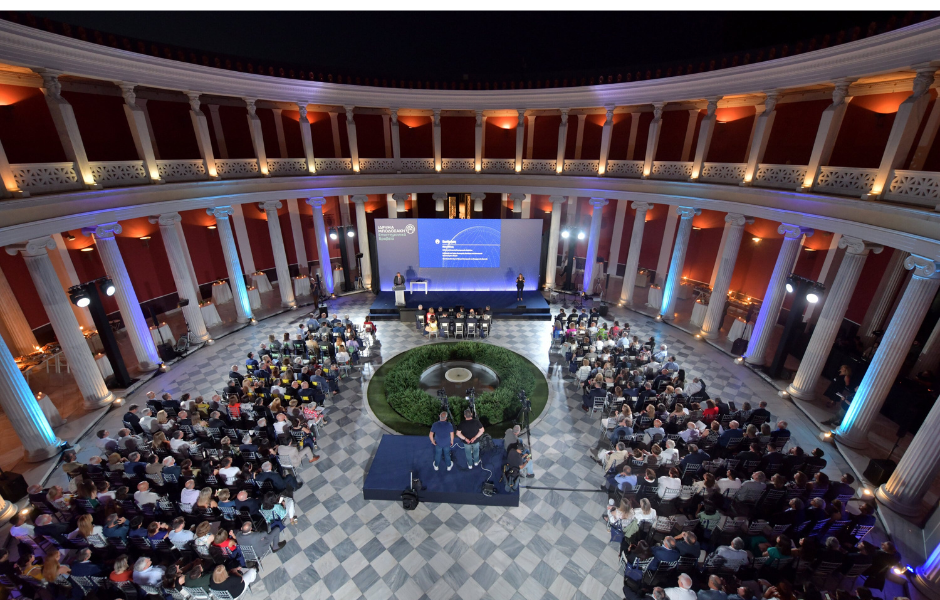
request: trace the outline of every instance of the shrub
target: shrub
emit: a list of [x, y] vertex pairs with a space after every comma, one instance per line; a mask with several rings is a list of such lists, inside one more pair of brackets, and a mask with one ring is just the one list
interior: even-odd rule
[[[386, 400], [393, 409], [410, 422], [430, 426], [438, 419], [440, 404], [438, 398], [420, 389], [420, 376], [429, 367], [436, 363], [451, 360], [462, 360], [475, 362], [491, 368], [501, 380], [496, 390], [478, 395], [476, 401], [478, 415], [484, 425], [496, 424], [513, 419], [522, 407], [518, 397], [521, 389], [531, 396], [535, 389], [536, 383], [531, 363], [521, 356], [507, 349], [489, 344], [463, 341], [455, 343], [435, 344], [409, 350], [387, 375], [385, 382]], [[462, 397], [449, 397], [450, 409], [457, 419], [469, 403]]]

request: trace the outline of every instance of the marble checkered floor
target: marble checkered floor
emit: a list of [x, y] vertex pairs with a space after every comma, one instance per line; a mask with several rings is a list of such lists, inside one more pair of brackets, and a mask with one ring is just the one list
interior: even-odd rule
[[[568, 600], [619, 600], [622, 596], [617, 553], [601, 520], [607, 495], [597, 492], [603, 474], [587, 454], [600, 435], [599, 420], [580, 411], [580, 397], [561, 357], [549, 354], [550, 323], [498, 320], [487, 343], [500, 344], [526, 356], [546, 372], [550, 390], [549, 405], [531, 431], [537, 478], [527, 484], [546, 489], [522, 489], [520, 507], [508, 508], [424, 504], [408, 513], [396, 502], [362, 500], [361, 488], [364, 472], [383, 432], [369, 413], [363, 394], [369, 378], [382, 360], [427, 341], [410, 323], [377, 322], [379, 344], [355, 375], [342, 381], [340, 394], [326, 405], [332, 421], [321, 431], [320, 460], [300, 472], [305, 485], [295, 495], [300, 512], [299, 524], [281, 538], [289, 541], [282, 551], [265, 559], [260, 579], [252, 586], [252, 598], [279, 600], [423, 599]], [[811, 449], [817, 445], [813, 424], [790, 404], [778, 399], [766, 383], [719, 351], [678, 330], [639, 314], [615, 308], [608, 320], [628, 321], [641, 338], [653, 335], [676, 355], [689, 380], [694, 376], [704, 377], [710, 393], [738, 403], [768, 399], [773, 416], [788, 420], [796, 443]], [[243, 365], [246, 352], [267, 339], [268, 334], [281, 334], [306, 317], [302, 311], [282, 314], [225, 337], [175, 365], [127, 401], [143, 404], [146, 390], [209, 395], [221, 387], [231, 364]], [[332, 300], [330, 310], [362, 323], [373, 298], [369, 293]], [[841, 460], [828, 452], [830, 477], [847, 470]], [[119, 427], [120, 411], [112, 411], [104, 424], [114, 433]]]

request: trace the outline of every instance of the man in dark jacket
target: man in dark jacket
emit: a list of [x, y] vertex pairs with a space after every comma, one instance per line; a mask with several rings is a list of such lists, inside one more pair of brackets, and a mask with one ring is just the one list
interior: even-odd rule
[[240, 547], [251, 547], [254, 551], [255, 555], [259, 557], [263, 556], [265, 549], [269, 546], [273, 552], [277, 552], [286, 545], [286, 542], [279, 541], [281, 527], [273, 527], [268, 534], [254, 531], [251, 521], [245, 521], [236, 536], [236, 540]]
[[272, 466], [270, 462], [266, 462], [262, 464], [262, 472], [255, 478], [257, 482], [262, 483], [265, 481], [271, 481], [275, 491], [279, 493], [289, 489], [292, 491], [298, 489], [301, 485], [293, 475], [289, 475], [285, 477], [273, 471]]
[[131, 427], [134, 433], [142, 434], [143, 430], [139, 423], [140, 421], [138, 414], [139, 406], [135, 404], [133, 404], [128, 407], [128, 412], [123, 417], [123, 421]]

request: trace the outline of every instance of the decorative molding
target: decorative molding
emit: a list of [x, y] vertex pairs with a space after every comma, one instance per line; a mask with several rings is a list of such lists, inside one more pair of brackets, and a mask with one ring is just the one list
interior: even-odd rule
[[120, 223], [114, 222], [109, 223], [104, 223], [95, 227], [87, 228], [82, 228], [82, 233], [86, 236], [93, 235], [98, 238], [113, 238], [118, 234], [122, 233], [123, 229]]
[[938, 266], [935, 260], [917, 255], [912, 254], [904, 260], [904, 265], [907, 270], [913, 270], [913, 276], [927, 279], [932, 278], [938, 274]]
[[631, 207], [638, 212], [645, 212], [649, 210], [653, 207], [653, 204], [645, 202], [638, 202], [636, 201], [632, 203]]
[[234, 210], [233, 206], [230, 205], [226, 206], [220, 206], [206, 209], [207, 214], [216, 218], [217, 220], [222, 219], [226, 219], [230, 216], [234, 214]]
[[549, 199], [555, 207], [564, 203], [567, 201], [566, 196], [552, 195]]
[[758, 166], [757, 173], [754, 180], [754, 185], [769, 187], [775, 187], [785, 189], [795, 189], [801, 186], [805, 178], [808, 168], [806, 165], [788, 165], [760, 164]]
[[734, 227], [743, 227], [747, 222], [754, 223], [753, 219], [748, 219], [745, 215], [738, 213], [728, 213], [725, 218], [724, 221]]
[[608, 204], [608, 200], [605, 198], [595, 198], [590, 198], [590, 203], [594, 209], [602, 208]]
[[875, 254], [879, 254], [883, 250], [883, 246], [866, 242], [860, 238], [852, 236], [846, 236], [844, 235], [839, 238], [838, 247], [845, 249], [847, 254], [867, 254], [869, 251]]
[[272, 211], [276, 211], [283, 206], [282, 202], [279, 200], [270, 200], [258, 204], [259, 209], [265, 212]]
[[696, 208], [680, 206], [676, 208], [676, 212], [679, 217], [683, 219], [691, 219], [697, 215], [701, 214], [701, 210]]
[[187, 91], [186, 94], [189, 100], [190, 107], [193, 112], [200, 112], [200, 108], [201, 104], [200, 99], [201, 93], [197, 92]]
[[798, 239], [804, 235], [808, 237], [812, 236], [814, 232], [813, 229], [792, 224], [782, 223], [777, 230], [779, 234], [784, 234], [785, 238], [792, 239]]
[[352, 195], [351, 199], [354, 203], [363, 204], [368, 201], [368, 195], [366, 195], [362, 194]]
[[310, 197], [305, 200], [307, 204], [311, 206], [315, 210], [322, 210], [326, 203], [326, 197]]
[[42, 236], [42, 237], [30, 239], [26, 243], [16, 244], [6, 246], [6, 251], [9, 255], [14, 256], [18, 253], [22, 253], [25, 256], [37, 256], [47, 254], [47, 250], [52, 250], [56, 248], [55, 240], [50, 236]]

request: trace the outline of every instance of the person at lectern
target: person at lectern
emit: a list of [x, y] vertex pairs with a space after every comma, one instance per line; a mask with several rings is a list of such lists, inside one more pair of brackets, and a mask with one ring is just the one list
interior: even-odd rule
[[405, 287], [405, 277], [399, 272], [397, 272], [393, 280], [393, 289], [395, 293], [395, 300], [396, 306], [403, 306], [406, 304], [404, 295]]
[[522, 296], [525, 283], [524, 275], [520, 273], [516, 279], [517, 295], [517, 301], [521, 301], [523, 300]]

